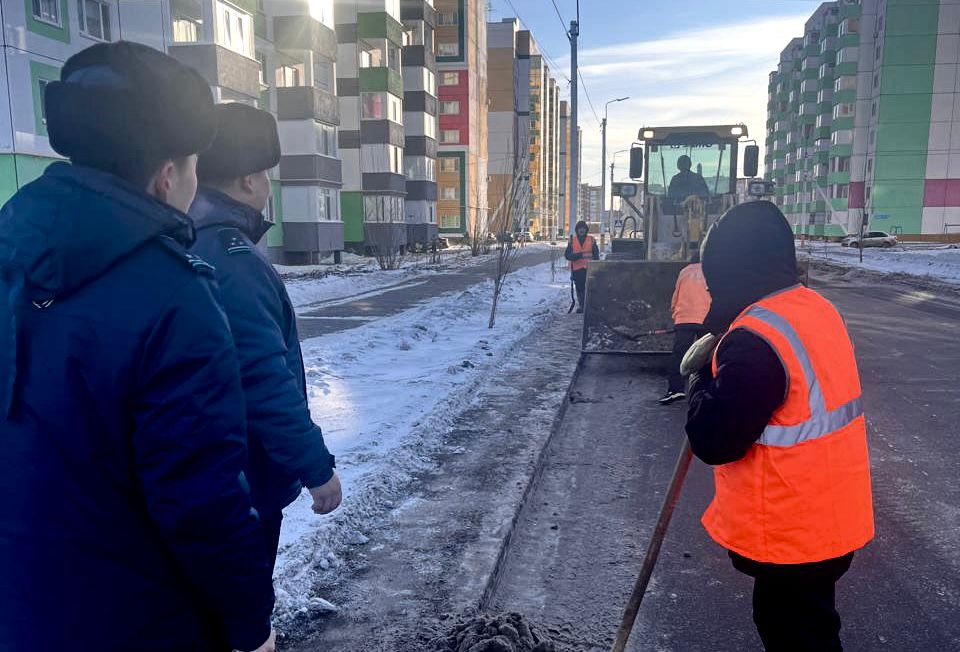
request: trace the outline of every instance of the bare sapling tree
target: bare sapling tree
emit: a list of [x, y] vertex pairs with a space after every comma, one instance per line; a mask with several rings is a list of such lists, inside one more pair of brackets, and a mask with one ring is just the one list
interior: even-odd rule
[[396, 270], [400, 268], [404, 260], [406, 251], [405, 247], [403, 225], [387, 222], [364, 222], [364, 235], [366, 246], [370, 252], [375, 258], [381, 270]]
[[512, 153], [506, 162], [510, 167], [508, 174], [499, 177], [502, 190], [493, 196], [501, 198], [490, 220], [491, 232], [495, 234], [497, 244], [493, 272], [493, 297], [488, 327], [492, 329], [495, 325], [497, 310], [507, 276], [515, 269], [515, 265], [520, 249], [514, 244], [512, 234], [525, 229], [526, 225], [520, 223], [528, 213], [530, 197], [529, 174], [529, 129], [521, 130], [515, 110]]
[[471, 220], [468, 228], [467, 239], [470, 250], [471, 256], [475, 257], [488, 254], [490, 250], [489, 234], [490, 235], [488, 220], [485, 211], [481, 209], [481, 185], [478, 183], [475, 190], [472, 205], [467, 204], [467, 213], [472, 215], [473, 219]]

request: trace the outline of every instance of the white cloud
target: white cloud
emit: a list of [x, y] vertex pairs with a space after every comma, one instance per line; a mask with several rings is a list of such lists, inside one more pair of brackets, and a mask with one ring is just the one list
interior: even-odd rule
[[[753, 137], [762, 144], [765, 132], [768, 74], [779, 63], [779, 55], [791, 39], [802, 34], [807, 14], [797, 14], [687, 30], [644, 41], [584, 49], [579, 52], [579, 61], [586, 86], [598, 112], [602, 112], [607, 99], [630, 94], [631, 100], [611, 106], [608, 134], [608, 167], [610, 152], [629, 147], [642, 126], [746, 123]], [[590, 183], [599, 183], [600, 159], [600, 131], [581, 90], [580, 124], [583, 129], [583, 180]], [[627, 159], [618, 156], [618, 170], [625, 172]], [[569, 68], [569, 56], [556, 62], [564, 69]]]

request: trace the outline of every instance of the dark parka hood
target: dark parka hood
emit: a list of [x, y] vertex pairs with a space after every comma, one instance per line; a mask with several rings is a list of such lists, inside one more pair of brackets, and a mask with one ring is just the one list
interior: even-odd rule
[[712, 299], [711, 307], [704, 324], [714, 333], [722, 333], [745, 308], [767, 295], [798, 283], [794, 237], [789, 225], [776, 205], [768, 201], [755, 201], [738, 205], [730, 210], [714, 224], [708, 233], [702, 248], [702, 268]]
[[192, 226], [187, 216], [111, 174], [65, 163], [53, 163], [40, 178], [21, 189], [0, 211], [0, 380], [0, 419], [8, 415], [16, 373], [17, 312], [28, 300], [39, 304], [60, 298], [96, 279], [145, 243], [165, 234], [187, 245], [193, 240]]

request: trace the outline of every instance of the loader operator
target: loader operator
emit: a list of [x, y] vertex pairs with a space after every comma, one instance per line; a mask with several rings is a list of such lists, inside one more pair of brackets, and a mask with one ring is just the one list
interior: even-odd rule
[[873, 538], [874, 528], [866, 432], [859, 377], [853, 347], [840, 314], [824, 297], [798, 283], [793, 235], [783, 215], [773, 203], [760, 201], [738, 205], [721, 218], [707, 235], [702, 252], [703, 270], [713, 301], [704, 325], [721, 340], [701, 358], [705, 364], [691, 378], [687, 432], [692, 450], [702, 461], [715, 466], [715, 498], [701, 519], [711, 538], [727, 549], [736, 569], [755, 578], [752, 615], [766, 651], [841, 651], [840, 618], [835, 607], [835, 584], [850, 566], [854, 553]]
[[599, 249], [593, 237], [588, 234], [588, 226], [586, 222], [581, 220], [576, 223], [574, 233], [569, 240], [564, 256], [570, 262], [571, 278], [576, 289], [577, 313], [583, 313], [584, 309], [585, 289], [588, 261], [600, 259]]
[[679, 202], [690, 196], [695, 196], [707, 198], [711, 195], [706, 183], [701, 175], [691, 170], [692, 163], [690, 157], [682, 154], [677, 161], [678, 173], [673, 176], [668, 187], [668, 198]]

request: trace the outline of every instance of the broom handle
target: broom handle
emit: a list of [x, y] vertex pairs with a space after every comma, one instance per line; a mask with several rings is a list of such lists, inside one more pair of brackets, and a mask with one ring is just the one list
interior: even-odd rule
[[636, 581], [611, 652], [624, 652], [635, 623], [640, 607], [653, 571], [674, 510], [678, 502], [683, 484], [692, 460], [692, 454], [687, 437], [684, 435], [682, 446], [670, 484], [662, 504], [654, 531], [646, 553], [640, 573]]

